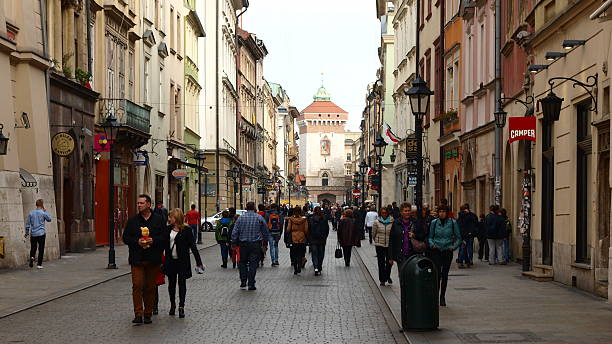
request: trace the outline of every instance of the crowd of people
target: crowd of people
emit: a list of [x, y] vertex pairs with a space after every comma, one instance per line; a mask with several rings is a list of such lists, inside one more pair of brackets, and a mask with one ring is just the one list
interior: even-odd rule
[[[509, 260], [509, 239], [512, 228], [504, 209], [491, 205], [489, 214], [477, 217], [467, 204], [462, 205], [456, 218], [445, 199], [432, 212], [426, 204], [417, 217], [417, 207], [405, 202], [399, 206], [395, 203], [379, 209], [371, 205], [356, 207], [334, 204], [294, 206], [272, 204], [268, 206], [248, 202], [244, 215], [238, 215], [235, 208], [225, 210], [215, 227], [215, 238], [220, 248], [221, 268], [227, 269], [230, 259], [234, 268], [239, 268], [240, 289], [256, 290], [256, 272], [269, 254], [271, 267], [279, 266], [279, 244], [281, 240], [289, 250], [293, 275], [300, 275], [307, 266], [307, 250], [310, 254], [315, 277], [320, 276], [323, 271], [327, 239], [331, 229], [337, 232], [336, 258], [343, 258], [346, 267], [350, 267], [353, 247], [359, 247], [366, 238], [375, 248], [378, 265], [378, 276], [381, 287], [393, 283], [391, 272], [394, 265], [400, 265], [416, 254], [422, 254], [431, 259], [437, 268], [440, 306], [446, 306], [446, 292], [449, 273], [456, 249], [458, 269], [473, 267], [474, 239], [479, 242], [478, 258], [493, 264], [507, 264]], [[129, 247], [129, 261], [132, 273], [132, 289], [135, 317], [133, 323], [152, 323], [151, 315], [158, 313], [158, 286], [164, 284], [168, 276], [169, 315], [176, 315], [176, 284], [179, 289], [178, 317], [185, 318], [186, 280], [192, 277], [190, 255], [194, 255], [197, 273], [203, 273], [204, 267], [196, 245], [197, 237], [195, 207], [186, 215], [179, 209], [166, 210], [160, 204], [152, 211], [149, 195], [140, 195], [137, 203], [139, 214], [128, 220], [122, 239]]]

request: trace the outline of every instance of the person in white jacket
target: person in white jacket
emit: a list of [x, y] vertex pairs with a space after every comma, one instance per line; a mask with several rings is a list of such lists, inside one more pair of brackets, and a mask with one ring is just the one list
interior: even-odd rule
[[369, 238], [369, 242], [371, 245], [373, 241], [372, 234], [372, 228], [374, 224], [378, 219], [378, 212], [377, 214], [376, 209], [373, 205], [367, 213], [365, 219], [365, 226], [368, 233]]

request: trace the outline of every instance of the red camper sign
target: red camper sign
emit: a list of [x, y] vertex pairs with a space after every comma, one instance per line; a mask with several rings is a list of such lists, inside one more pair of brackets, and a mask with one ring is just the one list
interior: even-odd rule
[[536, 119], [533, 115], [529, 117], [509, 117], [509, 143], [520, 140], [525, 140], [536, 141]]

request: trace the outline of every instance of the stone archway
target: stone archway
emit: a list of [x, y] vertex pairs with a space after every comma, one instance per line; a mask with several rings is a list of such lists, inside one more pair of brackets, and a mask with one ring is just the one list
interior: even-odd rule
[[337, 198], [337, 196], [333, 194], [329, 193], [324, 193], [317, 196], [317, 202], [321, 204], [326, 203], [335, 203]]
[[476, 183], [474, 179], [474, 167], [471, 155], [467, 154], [465, 157], [464, 168], [464, 174], [463, 172], [464, 179], [462, 183], [463, 191], [463, 203], [468, 203], [472, 209], [476, 210]]

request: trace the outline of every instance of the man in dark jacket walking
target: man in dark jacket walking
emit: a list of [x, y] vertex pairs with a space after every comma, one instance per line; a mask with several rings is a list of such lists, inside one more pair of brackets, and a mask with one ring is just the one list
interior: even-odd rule
[[487, 231], [487, 239], [489, 247], [489, 264], [493, 266], [496, 262], [503, 263], [503, 240], [505, 236], [506, 229], [505, 228], [505, 221], [499, 213], [500, 209], [498, 205], [490, 205], [490, 213], [485, 218], [485, 227]]
[[460, 247], [458, 260], [459, 268], [469, 267], [473, 265], [473, 244], [474, 238], [478, 233], [478, 218], [472, 211], [471, 213], [469, 205], [467, 203], [461, 206], [457, 222], [461, 231], [462, 243]]
[[328, 219], [318, 206], [314, 210], [314, 214], [309, 219], [309, 239], [311, 246], [310, 245], [315, 276], [319, 276], [321, 274], [324, 257], [327, 238], [329, 234], [329, 224]]
[[137, 198], [137, 206], [139, 214], [129, 219], [123, 234], [123, 241], [129, 248], [129, 263], [131, 267], [132, 285], [132, 294], [135, 317], [132, 322], [138, 324], [142, 323], [150, 324], [155, 298], [156, 285], [155, 281], [160, 270], [162, 249], [168, 244], [164, 232], [165, 224], [161, 216], [153, 213], [151, 209], [151, 199], [149, 195], [143, 194]]

